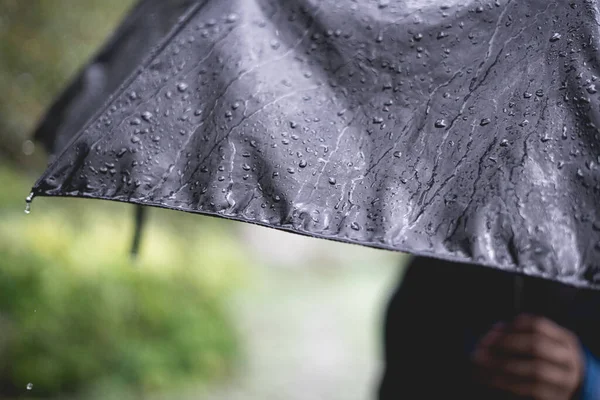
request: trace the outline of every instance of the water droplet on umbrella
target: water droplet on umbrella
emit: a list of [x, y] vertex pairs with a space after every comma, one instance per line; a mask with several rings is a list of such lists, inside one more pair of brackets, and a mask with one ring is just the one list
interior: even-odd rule
[[335, 185], [336, 183], [336, 179], [332, 177], [329, 178], [329, 182], [331, 185]]
[[597, 93], [597, 89], [595, 85], [596, 84], [590, 84], [590, 85], [586, 87], [586, 89], [589, 94], [593, 94]]
[[295, 169], [291, 167], [289, 167], [288, 169], [287, 167], [287, 172], [291, 174], [294, 174], [295, 173]]
[[140, 141], [139, 137], [135, 136], [131, 138], [131, 142], [135, 144], [139, 143]]
[[480, 126], [485, 126], [489, 124], [490, 124], [491, 120], [488, 118], [482, 118], [480, 122]]
[[134, 118], [130, 121], [130, 125], [136, 126], [141, 124], [141, 120], [138, 118]]
[[502, 139], [500, 143], [500, 146], [505, 147], [507, 147], [509, 145], [509, 141], [506, 139]]
[[523, 96], [527, 99], [532, 97], [532, 93], [528, 92], [524, 92]]
[[247, 164], [245, 162], [242, 166], [243, 170], [248, 171], [252, 168]]
[[395, 151], [393, 154], [394, 157], [399, 158], [403, 155], [402, 154], [400, 151]]
[[226, 20], [227, 23], [233, 23], [237, 21], [238, 19], [239, 18], [237, 14], [233, 13], [227, 15]]
[[294, 129], [299, 125], [294, 121], [290, 121], [290, 126], [293, 130]]
[[561, 39], [561, 34], [557, 32], [555, 34], [554, 32], [550, 39], [551, 42], [555, 42]]
[[188, 86], [186, 83], [182, 82], [177, 85], [177, 89], [181, 92], [185, 92], [187, 90]]
[[385, 8], [389, 5], [390, 1], [391, 0], [379, 0], [379, 2], [378, 7], [381, 8]]
[[444, 31], [440, 31], [437, 36], [437, 39], [442, 39], [448, 36], [448, 33]]
[[423, 36], [423, 34], [421, 33], [416, 33], [413, 37], [414, 40], [417, 41], [418, 41], [422, 40]]
[[477, 6], [475, 10], [477, 14], [478, 13], [482, 13], [483, 11], [483, 7], [481, 6]]
[[374, 117], [373, 119], [373, 123], [376, 124], [382, 124], [383, 122], [383, 118], [379, 117]]
[[352, 222], [351, 224], [351, 228], [356, 231], [359, 231], [360, 229], [360, 225], [356, 222]]
[[299, 167], [302, 168], [304, 168], [308, 165], [307, 164], [306, 160], [301, 160], [299, 163]]
[[33, 389], [33, 385], [32, 383], [28, 383], [26, 386], [27, 391], [28, 390], [32, 390]]
[[142, 113], [142, 119], [143, 119], [148, 122], [150, 121], [153, 116], [153, 114], [151, 112], [147, 111]]
[[443, 119], [438, 119], [437, 121], [436, 119], [434, 126], [437, 128], [443, 128], [447, 127], [447, 124], [445, 120]]
[[130, 100], [136, 100], [138, 97], [137, 93], [134, 91], [133, 91], [129, 93], [129, 96]]
[[542, 89], [540, 89], [536, 91], [536, 96], [541, 97], [545, 96], [544, 95], [544, 90]]

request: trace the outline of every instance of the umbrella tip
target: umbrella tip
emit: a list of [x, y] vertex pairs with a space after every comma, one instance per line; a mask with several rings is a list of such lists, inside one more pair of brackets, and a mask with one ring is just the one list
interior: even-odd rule
[[25, 212], [26, 214], [30, 214], [31, 212], [31, 204], [35, 196], [34, 192], [33, 191], [26, 197], [25, 202], [26, 200]]

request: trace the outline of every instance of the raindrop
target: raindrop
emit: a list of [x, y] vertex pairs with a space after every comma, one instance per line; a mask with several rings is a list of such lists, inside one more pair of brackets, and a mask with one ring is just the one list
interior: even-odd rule
[[351, 224], [351, 228], [356, 231], [360, 230], [360, 225], [356, 222], [352, 222]]
[[130, 122], [131, 125], [136, 126], [141, 124], [141, 120], [138, 118], [133, 118]]
[[480, 126], [485, 126], [491, 123], [491, 120], [488, 118], [482, 118], [480, 122]]
[[131, 138], [131, 142], [135, 144], [140, 142], [140, 141], [139, 137], [135, 136]]
[[290, 126], [293, 130], [294, 129], [299, 125], [296, 122], [292, 121], [290, 121]]
[[478, 13], [482, 13], [483, 11], [483, 7], [481, 6], [477, 6], [475, 10], [477, 14]]
[[523, 97], [524, 95], [524, 98], [528, 99], [532, 97], [532, 93], [528, 92], [524, 92]]
[[545, 96], [544, 95], [544, 90], [542, 89], [540, 89], [536, 91], [536, 96], [541, 97]]
[[243, 170], [248, 171], [252, 168], [247, 164], [245, 162], [242, 166]]
[[293, 167], [289, 167], [288, 169], [287, 167], [287, 172], [291, 174], [294, 174], [295, 173], [295, 169]]
[[373, 119], [373, 123], [376, 124], [382, 124], [383, 122], [383, 118], [379, 117], [374, 117]]
[[33, 200], [34, 196], [33, 192], [32, 192], [26, 197], [25, 201], [26, 201], [25, 213], [28, 214], [30, 214], [31, 210], [31, 204]]
[[555, 42], [561, 39], [561, 34], [557, 32], [555, 34], [554, 32], [550, 39], [550, 42]]
[[423, 36], [423, 34], [421, 33], [416, 33], [413, 37], [414, 40], [417, 41], [418, 41], [422, 40]]
[[403, 155], [402, 154], [400, 151], [395, 151], [393, 154], [394, 157], [399, 158]]
[[306, 160], [301, 160], [299, 164], [300, 169], [301, 168], [305, 168], [307, 165], [307, 164]]
[[133, 91], [129, 93], [129, 99], [132, 100], [136, 100], [138, 97], [137, 93], [134, 91]]
[[187, 90], [188, 86], [186, 83], [182, 82], [177, 85], [177, 89], [181, 92], [185, 92]]
[[437, 39], [442, 39], [448, 36], [448, 33], [444, 31], [440, 31], [437, 36]]
[[335, 185], [336, 183], [336, 179], [332, 177], [329, 178], [329, 182], [331, 185]]
[[443, 119], [439, 119], [435, 122], [434, 126], [437, 128], [443, 128], [447, 127], [447, 124], [445, 120]]
[[389, 5], [390, 1], [391, 0], [379, 0], [378, 8], [379, 6], [380, 10], [381, 8], [385, 8]]
[[31, 390], [33, 389], [33, 385], [31, 382], [26, 385], [26, 389], [30, 391]]
[[29, 156], [33, 154], [35, 150], [35, 145], [33, 141], [29, 140], [25, 140], [22, 145], [22, 151], [25, 155]]
[[506, 139], [502, 139], [501, 143], [500, 141], [500, 146], [505, 147], [507, 147], [509, 145], [509, 141]]
[[239, 17], [238, 16], [238, 15], [234, 13], [230, 13], [226, 18], [226, 22], [229, 23], [233, 23], [237, 21]]
[[143, 113], [142, 112], [142, 117], [145, 121], [149, 122], [153, 116], [153, 114], [151, 112], [147, 111]]
[[232, 109], [235, 110], [239, 108], [240, 104], [239, 102], [236, 102], [232, 104]]
[[568, 138], [567, 133], [567, 127], [565, 126], [563, 126], [562, 135], [562, 139], [566, 139]]

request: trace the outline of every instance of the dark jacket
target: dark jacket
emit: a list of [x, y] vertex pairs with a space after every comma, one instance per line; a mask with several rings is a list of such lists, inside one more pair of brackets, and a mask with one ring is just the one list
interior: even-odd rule
[[460, 264], [425, 258], [415, 258], [406, 271], [400, 285], [392, 297], [388, 307], [385, 323], [385, 370], [379, 394], [379, 400], [463, 398], [499, 399], [507, 397], [475, 387], [469, 379], [469, 348], [496, 322], [513, 318], [518, 311], [544, 316], [577, 334], [584, 345], [595, 355], [600, 355], [600, 292], [578, 289], [551, 281], [534, 278], [524, 278], [521, 293], [520, 310], [515, 309], [516, 286], [515, 275], [485, 267]]

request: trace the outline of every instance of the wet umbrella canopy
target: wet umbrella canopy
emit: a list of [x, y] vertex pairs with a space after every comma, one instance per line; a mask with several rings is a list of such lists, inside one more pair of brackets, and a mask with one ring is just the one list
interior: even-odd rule
[[489, 266], [563, 281], [577, 286], [600, 287], [600, 219], [596, 200], [600, 187], [598, 171], [600, 102], [596, 88], [600, 14], [597, 0], [532, 0], [524, 3], [514, 0], [405, 0], [194, 0], [174, 28], [114, 94], [110, 102], [76, 135], [35, 185], [32, 195], [101, 198], [207, 214], [259, 224], [308, 235]]

